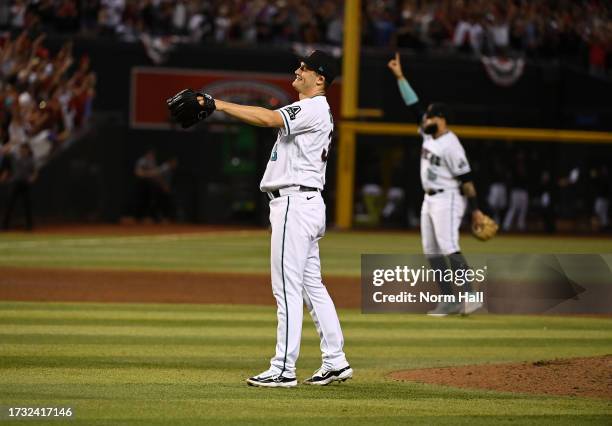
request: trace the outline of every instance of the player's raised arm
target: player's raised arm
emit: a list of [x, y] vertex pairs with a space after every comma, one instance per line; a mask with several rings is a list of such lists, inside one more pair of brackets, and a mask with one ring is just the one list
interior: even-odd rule
[[398, 87], [405, 104], [413, 110], [417, 117], [417, 123], [420, 124], [423, 113], [423, 109], [420, 104], [418, 96], [405, 77], [402, 69], [400, 56], [398, 52], [396, 52], [395, 57], [389, 61], [387, 65], [397, 80]]
[[410, 85], [406, 79], [403, 73], [400, 56], [398, 52], [395, 52], [395, 57], [388, 62], [388, 66], [396, 78], [397, 80], [399, 90], [402, 97], [406, 105], [410, 106], [418, 103], [419, 99], [416, 93]]

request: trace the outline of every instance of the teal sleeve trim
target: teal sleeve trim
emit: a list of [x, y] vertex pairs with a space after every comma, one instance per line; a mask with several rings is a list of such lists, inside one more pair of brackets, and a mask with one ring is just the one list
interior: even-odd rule
[[417, 95], [405, 78], [400, 78], [402, 79], [398, 79], [398, 85], [400, 93], [404, 101], [407, 106], [413, 105], [419, 101], [419, 99]]
[[287, 136], [289, 136], [291, 131], [288, 119], [287, 118], [283, 109], [276, 110], [280, 112], [282, 117], [285, 124]]

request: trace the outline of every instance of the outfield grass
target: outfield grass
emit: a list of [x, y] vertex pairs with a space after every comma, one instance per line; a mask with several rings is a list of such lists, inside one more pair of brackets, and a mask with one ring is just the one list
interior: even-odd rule
[[[0, 266], [141, 270], [200, 271], [259, 273], [269, 273], [269, 233], [265, 231], [238, 231], [213, 233], [146, 236], [85, 236], [7, 233], [0, 238]], [[360, 255], [366, 253], [421, 253], [420, 236], [415, 233], [390, 233], [330, 232], [321, 242], [321, 255], [324, 275], [358, 276], [360, 272]], [[592, 239], [575, 237], [517, 236], [501, 236], [484, 244], [466, 235], [462, 239], [462, 249], [466, 254], [488, 253], [612, 253], [612, 240], [601, 238]]]
[[[414, 315], [363, 315], [353, 310], [341, 311], [347, 354], [356, 372], [354, 381], [325, 388], [300, 387], [288, 390], [248, 388], [243, 379], [266, 368], [275, 344], [276, 315], [273, 307], [195, 305], [24, 303], [0, 302], [0, 406], [74, 406], [76, 418], [67, 424], [128, 424], [132, 425], [252, 423], [273, 424], [417, 424], [611, 424], [612, 410], [609, 400], [525, 395], [461, 389], [392, 381], [385, 374], [400, 369], [602, 355], [612, 353], [612, 321], [606, 318], [473, 316], [466, 318], [433, 319]], [[104, 269], [146, 271], [201, 271], [269, 273], [269, 233], [261, 230], [212, 233], [144, 236], [57, 235], [6, 233], [0, 237], [0, 267]], [[418, 233], [353, 233], [331, 232], [321, 242], [324, 275], [358, 276], [361, 253], [420, 253]], [[612, 241], [604, 239], [501, 236], [485, 244], [465, 236], [462, 240], [465, 253], [612, 253]], [[307, 317], [298, 374], [302, 380], [320, 365], [318, 338]]]
[[[363, 315], [356, 311], [339, 311], [345, 332], [347, 356], [355, 370], [355, 380], [319, 389], [300, 385], [295, 389], [263, 389], [246, 387], [243, 379], [266, 368], [274, 346], [276, 316], [272, 307], [184, 305], [18, 303], [2, 302], [0, 308], [0, 406], [73, 406], [77, 418], [67, 424], [107, 425], [216, 424], [224, 423], [301, 424], [483, 424], [610, 424], [612, 409], [608, 400], [543, 396], [463, 390], [439, 386], [397, 382], [386, 378], [386, 374], [397, 369], [601, 355], [612, 353], [612, 321], [602, 318], [473, 316], [441, 319], [412, 315]], [[306, 318], [298, 375], [301, 380], [320, 365], [319, 342], [311, 322]]]

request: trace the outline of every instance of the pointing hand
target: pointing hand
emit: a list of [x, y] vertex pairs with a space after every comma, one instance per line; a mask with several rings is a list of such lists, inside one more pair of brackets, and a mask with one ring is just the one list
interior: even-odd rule
[[391, 59], [387, 64], [389, 68], [395, 76], [397, 79], [403, 78], [403, 74], [401, 66], [400, 57], [398, 52], [396, 52], [395, 55], [394, 59]]

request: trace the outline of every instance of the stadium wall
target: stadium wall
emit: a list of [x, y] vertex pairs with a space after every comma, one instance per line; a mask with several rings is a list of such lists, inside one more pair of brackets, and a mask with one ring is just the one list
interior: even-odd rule
[[[142, 45], [101, 39], [75, 39], [75, 54], [88, 54], [98, 75], [98, 83], [95, 105], [97, 117], [92, 131], [46, 166], [34, 191], [35, 213], [41, 219], [115, 221], [129, 211], [132, 198], [132, 173], [134, 162], [149, 147], [156, 147], [161, 160], [175, 156], [179, 158], [180, 166], [176, 177], [179, 220], [190, 222], [214, 222], [265, 223], [264, 201], [256, 191], [258, 180], [265, 163], [274, 132], [266, 129], [256, 129], [247, 137], [254, 142], [250, 155], [255, 167], [237, 173], [227, 174], [225, 146], [219, 144], [219, 128], [211, 133], [204, 125], [192, 132], [133, 129], [129, 127], [130, 79], [132, 68], [139, 66], [153, 66]], [[528, 63], [522, 76], [513, 87], [498, 87], [488, 78], [480, 61], [462, 56], [442, 56], [402, 52], [407, 76], [423, 100], [444, 101], [453, 107], [455, 122], [465, 125], [550, 128], [612, 131], [612, 109], [607, 101], [612, 97], [612, 85], [607, 81], [595, 78], [571, 66], [558, 63]], [[187, 46], [179, 45], [170, 53], [163, 67], [284, 74], [290, 79], [297, 57], [290, 49], [217, 46]], [[385, 65], [392, 52], [364, 50], [361, 62], [360, 107], [382, 111], [382, 116], [374, 121], [413, 124], [413, 118], [407, 116], [394, 80]], [[333, 152], [328, 174], [328, 213], [333, 217], [335, 175]], [[47, 42], [51, 48], [59, 48], [63, 40], [55, 37]], [[234, 126], [229, 133], [241, 134], [241, 126]]]

